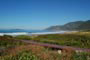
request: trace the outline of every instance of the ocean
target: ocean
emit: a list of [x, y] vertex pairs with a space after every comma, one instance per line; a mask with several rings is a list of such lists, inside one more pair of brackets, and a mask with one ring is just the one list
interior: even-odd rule
[[15, 29], [9, 29], [11, 30], [7, 29], [2, 29], [1, 28], [0, 33], [9, 33], [22, 32], [32, 33], [35, 32], [50, 32], [47, 30], [27, 30]]
[[66, 32], [67, 31], [54, 31], [42, 30], [27, 30], [15, 29], [7, 30], [9, 29], [3, 30], [5, 29], [1, 30], [0, 31], [0, 36], [7, 35], [15, 35], [13, 36], [18, 35], [32, 35], [39, 34], [37, 35], [50, 34], [58, 34]]

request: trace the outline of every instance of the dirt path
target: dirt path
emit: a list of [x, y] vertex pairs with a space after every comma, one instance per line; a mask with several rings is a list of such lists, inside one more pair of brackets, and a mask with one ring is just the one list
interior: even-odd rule
[[21, 40], [22, 42], [29, 43], [35, 45], [43, 46], [46, 47], [58, 49], [63, 50], [61, 49], [67, 48], [71, 48], [75, 50], [75, 51], [82, 52], [90, 52], [90, 48], [79, 48], [68, 46], [64, 46], [52, 44], [45, 43], [41, 43], [33, 41], [27, 40]]
[[[32, 41], [28, 40], [19, 40], [19, 41], [30, 44], [35, 45], [42, 46], [55, 49], [60, 50], [67, 48], [71, 48], [76, 51], [79, 52], [90, 52], [90, 48], [78, 48], [69, 46], [65, 46], [57, 45], [53, 44], [43, 43], [36, 42], [31, 40]], [[3, 50], [5, 49], [0, 49], [0, 52]]]

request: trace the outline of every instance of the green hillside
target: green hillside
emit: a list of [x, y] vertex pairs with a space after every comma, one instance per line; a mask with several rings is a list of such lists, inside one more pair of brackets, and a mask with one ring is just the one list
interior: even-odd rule
[[59, 26], [61, 25], [53, 26], [52, 26], [46, 29], [47, 30], [55, 30], [53, 31], [62, 30], [72, 30], [70, 31], [77, 30], [89, 30], [90, 28], [90, 20], [86, 20], [88, 21], [82, 21], [70, 22], [64, 25]]

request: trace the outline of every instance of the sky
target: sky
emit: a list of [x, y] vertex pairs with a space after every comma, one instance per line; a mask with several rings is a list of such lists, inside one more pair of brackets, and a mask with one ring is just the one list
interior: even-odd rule
[[82, 21], [90, 20], [90, 0], [0, 0], [0, 29], [44, 29], [50, 27], [50, 26], [61, 25], [65, 24], [69, 22], [77, 21], [81, 20]]

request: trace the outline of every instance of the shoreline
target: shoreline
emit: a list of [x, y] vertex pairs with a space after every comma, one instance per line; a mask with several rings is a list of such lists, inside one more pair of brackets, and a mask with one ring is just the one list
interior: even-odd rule
[[54, 32], [30, 32], [32, 33], [28, 32], [18, 32], [6, 33], [0, 33], [0, 36], [7, 35], [15, 36], [22, 35], [30, 35], [28, 36], [36, 35], [40, 35], [53, 34], [62, 34], [67, 33], [65, 34], [69, 33], [76, 32], [78, 31], [54, 31], [56, 32], [52, 31]]
[[28, 35], [28, 33], [26, 32], [14, 32], [12, 33], [0, 33], [0, 36], [9, 35], [13, 36], [22, 35]]

